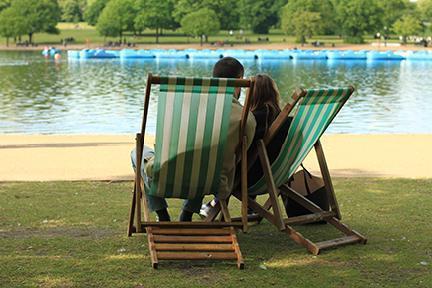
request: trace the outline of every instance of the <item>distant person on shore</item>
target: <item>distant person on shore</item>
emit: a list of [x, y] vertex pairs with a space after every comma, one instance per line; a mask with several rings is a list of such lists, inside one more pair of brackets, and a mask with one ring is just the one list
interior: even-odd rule
[[[232, 106], [228, 136], [229, 141], [226, 142], [224, 154], [224, 159], [221, 172], [220, 181], [220, 188], [218, 192], [218, 197], [225, 198], [229, 196], [233, 187], [237, 160], [235, 153], [239, 144], [240, 125], [243, 107], [238, 100], [241, 89], [236, 87], [232, 100]], [[230, 57], [224, 57], [217, 62], [213, 69], [213, 77], [220, 78], [234, 78], [241, 79], [244, 75], [244, 67], [237, 59]], [[156, 212], [159, 221], [170, 221], [171, 219], [167, 209], [168, 205], [164, 198], [148, 195], [146, 194], [150, 210]], [[143, 162], [144, 172], [143, 178], [147, 187], [150, 187], [153, 175], [154, 151], [145, 145], [143, 153]], [[199, 213], [201, 208], [203, 198], [196, 198], [198, 199], [186, 200], [184, 202], [183, 209], [179, 221], [192, 221], [193, 213]], [[253, 115], [250, 113], [246, 123], [246, 132], [248, 140], [248, 147], [252, 142], [253, 136], [255, 132], [256, 123]], [[131, 157], [133, 168], [136, 169], [136, 151], [132, 150]]]

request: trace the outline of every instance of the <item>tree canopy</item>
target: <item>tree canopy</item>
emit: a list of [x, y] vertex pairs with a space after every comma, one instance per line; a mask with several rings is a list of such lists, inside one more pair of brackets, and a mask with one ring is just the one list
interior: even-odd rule
[[192, 12], [183, 17], [181, 21], [181, 25], [182, 29], [185, 33], [189, 35], [201, 37], [201, 46], [203, 41], [202, 37], [217, 33], [220, 29], [220, 24], [217, 18], [216, 13], [212, 10], [207, 8], [203, 8], [193, 12]]
[[255, 0], [240, 0], [239, 5], [240, 23], [242, 28], [251, 29], [255, 33], [264, 34], [268, 34], [270, 28], [278, 23], [279, 19], [278, 14], [282, 6], [284, 5], [286, 1], [276, 0], [257, 1]]
[[102, 13], [98, 19], [97, 25], [97, 29], [101, 35], [105, 36], [118, 37], [122, 37], [125, 31], [134, 31], [134, 20], [136, 16], [136, 8], [134, 0], [111, 0], [103, 10]]
[[341, 32], [347, 42], [358, 43], [362, 43], [364, 34], [369, 33], [373, 34], [382, 28], [382, 18], [383, 12], [382, 7], [379, 6], [377, 1], [371, 0], [338, 0], [337, 2], [336, 10], [338, 23], [341, 28]]
[[94, 26], [97, 24], [98, 19], [102, 12], [105, 7], [110, 0], [95, 0], [92, 2], [90, 2], [86, 9], [84, 13], [84, 18], [87, 23]]
[[137, 31], [141, 31], [145, 29], [145, 28], [156, 29], [156, 43], [158, 43], [160, 29], [172, 29], [177, 27], [176, 23], [173, 19], [172, 15], [174, 8], [174, 2], [170, 0], [163, 1], [157, 0], [140, 0], [138, 3], [138, 13], [134, 21], [135, 23], [135, 28]]
[[398, 34], [402, 36], [402, 39], [403, 43], [406, 43], [406, 39], [408, 36], [412, 36], [422, 31], [422, 25], [420, 20], [416, 17], [412, 15], [404, 15], [404, 16], [395, 22], [393, 26], [394, 31]]
[[20, 36], [26, 33], [29, 37], [29, 42], [32, 43], [34, 33], [42, 32], [51, 33], [58, 33], [56, 26], [60, 19], [61, 13], [57, 0], [15, 0], [11, 2], [11, 6], [1, 12], [2, 18], [2, 26], [8, 26], [10, 27], [2, 29], [4, 34], [12, 34], [10, 37]]

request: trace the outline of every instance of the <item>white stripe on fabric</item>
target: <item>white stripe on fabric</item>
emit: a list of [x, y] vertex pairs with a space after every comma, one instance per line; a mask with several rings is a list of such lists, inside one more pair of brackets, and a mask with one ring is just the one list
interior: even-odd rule
[[[175, 93], [169, 88], [167, 93], [166, 91], [166, 102], [164, 118], [163, 137], [162, 147], [161, 152], [160, 166], [158, 186], [158, 190], [156, 194], [162, 198], [165, 194], [166, 179], [168, 171], [169, 150], [171, 139], [173, 112]], [[176, 78], [169, 78], [168, 82], [168, 86], [175, 85], [176, 82]]]
[[[177, 151], [176, 162], [173, 191], [172, 197], [177, 198], [181, 196], [182, 189], [179, 189], [183, 186], [182, 183], [184, 171], [185, 156], [187, 140], [188, 133], [189, 119], [190, 110], [192, 95], [192, 90], [190, 88], [184, 91], [183, 98], [183, 102], [181, 114], [181, 121], [179, 131], [179, 135]], [[192, 87], [193, 82], [193, 78], [185, 78], [185, 87]]]
[[[204, 134], [206, 117], [207, 109], [208, 97], [200, 97], [200, 101], [198, 109], [196, 134], [194, 151], [191, 175], [189, 199], [191, 199], [195, 197], [198, 187], [199, 181], [199, 177], [201, 166], [202, 147]], [[203, 79], [202, 84], [202, 89], [200, 94], [208, 94], [210, 86], [210, 79]]]

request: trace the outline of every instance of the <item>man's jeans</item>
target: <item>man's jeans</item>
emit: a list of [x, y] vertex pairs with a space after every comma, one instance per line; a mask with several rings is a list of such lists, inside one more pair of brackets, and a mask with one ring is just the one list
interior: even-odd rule
[[[144, 146], [142, 158], [141, 173], [142, 178], [144, 182], [145, 188], [147, 191], [151, 186], [152, 178], [148, 177], [145, 172], [145, 166], [148, 160], [154, 157], [154, 151], [150, 148], [148, 146]], [[148, 203], [151, 211], [155, 211], [163, 209], [167, 209], [168, 205], [165, 199], [160, 197], [149, 195], [144, 193], [147, 198]], [[185, 200], [183, 204], [183, 209], [190, 212], [199, 213], [203, 201], [203, 197], [190, 200]], [[131, 153], [131, 160], [134, 171], [136, 170], [136, 150], [134, 149]]]

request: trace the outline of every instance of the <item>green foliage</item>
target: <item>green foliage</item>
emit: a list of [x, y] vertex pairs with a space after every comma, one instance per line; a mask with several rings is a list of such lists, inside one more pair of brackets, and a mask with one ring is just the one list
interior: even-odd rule
[[427, 22], [432, 23], [432, 0], [418, 0], [417, 3], [417, 8], [421, 15], [422, 19], [423, 20]]
[[333, 12], [333, 4], [328, 0], [324, 0], [317, 2], [313, 0], [291, 0], [282, 8], [281, 19], [281, 29], [287, 34], [296, 36], [299, 42], [304, 43], [306, 37], [310, 37], [313, 35], [329, 33], [327, 31], [334, 31], [334, 24], [335, 24]]
[[78, 0], [66, 0], [59, 2], [62, 12], [62, 21], [69, 22], [79, 22], [83, 20], [83, 10], [82, 1]]
[[11, 3], [11, 0], [0, 0], [0, 11], [1, 11], [9, 7]]
[[[283, 17], [281, 25], [282, 29], [288, 34], [289, 33], [296, 36], [296, 41], [302, 44], [306, 42], [306, 37], [310, 37], [314, 34], [317, 34], [320, 28], [320, 24], [321, 18], [320, 13], [316, 12], [304, 11], [300, 11], [287, 18]], [[284, 9], [283, 16], [285, 13]]]
[[181, 27], [184, 32], [189, 35], [201, 37], [201, 46], [202, 44], [202, 36], [208, 36], [217, 33], [220, 29], [220, 24], [214, 11], [207, 8], [202, 8], [185, 16], [181, 21]]
[[134, 20], [136, 16], [136, 9], [134, 0], [111, 0], [104, 9], [97, 22], [97, 29], [101, 35], [106, 36], [117, 37], [121, 37], [125, 31], [134, 31]]
[[84, 14], [84, 18], [86, 22], [90, 25], [94, 26], [97, 24], [98, 20], [99, 17], [105, 7], [109, 1], [110, 0], [95, 0], [88, 5]]
[[156, 43], [158, 43], [159, 33], [160, 29], [171, 29], [177, 27], [176, 23], [173, 19], [172, 13], [174, 9], [174, 2], [170, 0], [163, 1], [157, 0], [140, 0], [138, 3], [138, 14], [134, 20], [135, 24], [135, 28], [137, 31], [141, 31], [145, 29], [145, 28], [156, 29]]
[[177, 22], [181, 22], [181, 21], [186, 15], [203, 8], [209, 8], [215, 12], [220, 23], [221, 29], [228, 30], [237, 29], [239, 25], [239, 14], [238, 1], [236, 0], [177, 0], [173, 14], [174, 18]]
[[255, 33], [264, 34], [268, 34], [270, 28], [278, 23], [279, 19], [278, 14], [281, 8], [285, 3], [285, 1], [275, 0], [260, 1], [252, 0], [240, 0], [239, 5], [240, 23], [242, 27], [246, 29], [251, 29]]
[[338, 0], [336, 10], [338, 23], [341, 28], [341, 32], [346, 42], [351, 43], [363, 43], [363, 35], [367, 33], [376, 33], [382, 26], [382, 19], [384, 12], [375, 0]]
[[382, 13], [382, 22], [383, 28], [387, 26], [387, 29], [391, 29], [394, 23], [399, 19], [405, 14], [407, 13], [409, 8], [411, 6], [409, 1], [407, 0], [380, 0], [382, 1], [378, 1], [379, 6], [380, 6], [384, 13]]
[[421, 21], [416, 17], [411, 15], [405, 15], [394, 23], [393, 28], [394, 31], [398, 34], [402, 36], [402, 39], [403, 43], [406, 43], [406, 37], [409, 36], [414, 36], [421, 32], [423, 28], [422, 25]]
[[14, 0], [8, 9], [12, 9], [8, 13], [8, 21], [13, 28], [15, 35], [29, 34], [29, 42], [32, 43], [32, 37], [34, 33], [42, 32], [51, 33], [58, 33], [57, 24], [60, 19], [61, 13], [57, 0]]
[[9, 7], [5, 9], [0, 12], [0, 35], [6, 38], [6, 45], [9, 46], [9, 38], [19, 36], [27, 33], [25, 23], [25, 19], [23, 15], [17, 14], [15, 9]]

